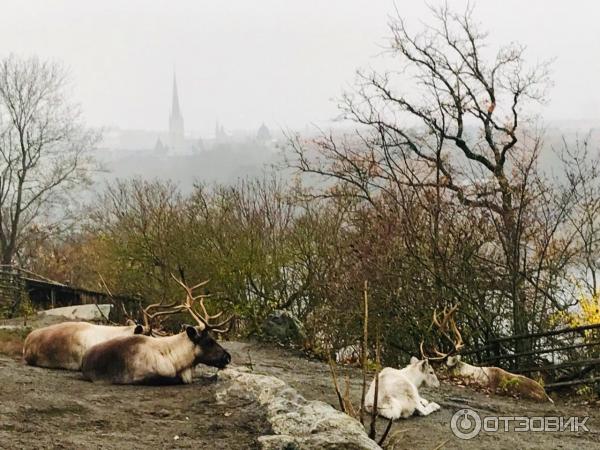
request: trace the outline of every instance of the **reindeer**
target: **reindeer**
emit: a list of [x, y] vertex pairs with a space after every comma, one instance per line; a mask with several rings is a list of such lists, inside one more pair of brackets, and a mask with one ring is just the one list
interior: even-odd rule
[[[439, 382], [433, 369], [427, 360], [420, 360], [413, 356], [409, 365], [400, 370], [389, 367], [384, 368], [379, 374], [377, 405], [377, 413], [391, 420], [410, 417], [416, 412], [422, 416], [426, 416], [441, 408], [438, 404], [427, 400], [420, 396], [418, 389], [423, 384], [430, 387], [439, 387]], [[365, 409], [372, 413], [375, 396], [375, 380], [373, 380], [367, 392], [365, 399]]]
[[229, 331], [233, 317], [216, 324], [209, 322], [221, 316], [223, 312], [213, 315], [209, 315], [203, 302], [207, 295], [194, 295], [193, 291], [207, 283], [205, 282], [189, 287], [182, 281], [171, 274], [175, 281], [186, 290], [186, 299], [183, 303], [150, 315], [150, 319], [186, 311], [200, 326], [186, 326], [184, 331], [174, 336], [152, 338], [147, 336], [134, 336], [114, 339], [92, 347], [84, 356], [82, 366], [83, 377], [91, 381], [98, 381], [116, 384], [160, 384], [191, 383], [193, 379], [193, 370], [196, 365], [201, 363], [221, 369], [227, 366], [231, 360], [230, 354], [217, 343], [208, 331], [223, 333]]
[[58, 368], [70, 370], [80, 370], [83, 356], [88, 349], [95, 345], [114, 338], [140, 334], [144, 332], [144, 328], [140, 325], [116, 326], [95, 325], [87, 322], [65, 322], [34, 330], [27, 337], [24, 343], [23, 356], [26, 363], [30, 365], [51, 368]]
[[520, 397], [540, 402], [549, 402], [554, 403], [552, 399], [547, 395], [543, 387], [537, 382], [525, 376], [511, 373], [497, 367], [479, 367], [468, 364], [462, 361], [460, 355], [448, 357], [446, 364], [449, 369], [449, 374], [454, 377], [465, 379], [472, 383], [481, 387], [489, 388], [492, 392], [499, 393], [505, 393], [509, 395], [516, 395]]
[[[539, 383], [525, 376], [511, 373], [496, 367], [478, 367], [463, 362], [460, 355], [453, 355], [460, 351], [464, 345], [462, 338], [453, 316], [458, 308], [458, 304], [450, 308], [444, 308], [442, 319], [438, 319], [436, 310], [434, 312], [432, 325], [436, 326], [444, 338], [452, 342], [453, 348], [450, 352], [444, 353], [434, 348], [437, 357], [427, 357], [431, 360], [445, 360], [450, 376], [463, 379], [475, 385], [486, 388], [496, 393], [506, 393], [510, 395], [515, 395], [537, 401], [548, 401], [553, 402]], [[424, 356], [423, 342], [421, 342], [421, 351]], [[456, 339], [450, 337], [451, 332], [455, 335]]]
[[[440, 409], [439, 404], [427, 400], [419, 395], [418, 388], [423, 384], [430, 387], [439, 387], [439, 382], [429, 361], [431, 358], [426, 355], [423, 348], [423, 341], [420, 346], [423, 359], [412, 357], [409, 365], [402, 369], [384, 368], [379, 375], [377, 402], [377, 413], [389, 419], [408, 418], [416, 412], [421, 415], [426, 416]], [[454, 343], [456, 351], [462, 347], [462, 339], [452, 318], [452, 316], [458, 307], [457, 305], [449, 309], [445, 308], [443, 318], [439, 320], [434, 310], [433, 323], [441, 329], [443, 335], [452, 341], [448, 333], [449, 328], [456, 333], [458, 340]], [[372, 411], [374, 407], [375, 389], [375, 380], [373, 380], [366, 395], [365, 404], [366, 411]]]

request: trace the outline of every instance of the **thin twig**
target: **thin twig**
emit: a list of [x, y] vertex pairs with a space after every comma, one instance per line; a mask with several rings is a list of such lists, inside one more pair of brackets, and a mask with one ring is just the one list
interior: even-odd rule
[[371, 420], [369, 436], [374, 441], [376, 434], [376, 424], [378, 412], [378, 404], [379, 384], [380, 362], [380, 340], [379, 329], [377, 326], [376, 337], [376, 356], [375, 354], [376, 361], [375, 384], [375, 388], [373, 406], [371, 417]]
[[249, 363], [248, 364], [250, 368], [251, 371], [254, 371], [254, 367], [252, 362], [251, 353], [250, 355], [250, 351], [248, 348], [247, 353]]
[[330, 353], [328, 351], [328, 363], [330, 370], [334, 386], [339, 403], [341, 411], [345, 413], [346, 413], [346, 410], [343, 398], [340, 391], [334, 366]]
[[364, 416], [366, 392], [367, 380], [367, 359], [368, 337], [368, 282], [366, 279], [364, 283], [363, 301], [364, 305], [363, 320], [363, 338], [361, 344], [361, 359], [362, 381], [362, 386], [360, 412], [360, 421], [364, 426]]
[[378, 444], [381, 448], [387, 437], [389, 432], [391, 429], [393, 423], [393, 419], [390, 418], [387, 426], [382, 436], [378, 442]]
[[345, 377], [345, 387], [344, 398], [343, 396], [345, 406], [347, 410], [347, 414], [356, 419], [358, 415], [352, 403], [352, 401], [350, 397], [350, 384], [349, 377], [347, 374]]
[[432, 449], [433, 450], [439, 450], [443, 448], [450, 440], [451, 439], [447, 439]]

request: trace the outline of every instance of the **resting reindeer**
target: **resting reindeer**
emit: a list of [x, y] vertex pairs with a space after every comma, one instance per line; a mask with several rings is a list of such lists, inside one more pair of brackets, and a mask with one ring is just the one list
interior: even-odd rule
[[187, 326], [185, 331], [174, 336], [153, 338], [146, 336], [133, 336], [114, 339], [92, 347], [83, 357], [82, 370], [84, 378], [93, 381], [103, 381], [115, 384], [128, 384], [155, 383], [159, 384], [176, 383], [192, 383], [193, 368], [200, 363], [223, 369], [231, 360], [230, 355], [210, 335], [207, 329], [199, 329], [199, 327]]
[[[437, 310], [433, 315], [433, 323], [439, 330], [441, 334], [453, 344], [453, 350], [447, 354], [434, 350], [438, 356], [430, 359], [435, 360], [446, 360], [446, 365], [449, 369], [449, 374], [454, 377], [463, 378], [479, 386], [489, 388], [494, 392], [506, 393], [538, 401], [552, 401], [545, 392], [542, 386], [535, 381], [522, 375], [513, 374], [496, 367], [478, 367], [462, 362], [460, 355], [451, 356], [463, 347], [462, 338], [455, 321], [452, 316], [456, 312], [458, 305], [449, 308], [445, 308], [441, 320], [437, 316]], [[450, 338], [450, 332], [455, 335], [456, 339]], [[423, 343], [421, 343], [421, 350], [423, 354]]]
[[[433, 369], [427, 360], [422, 360], [412, 357], [409, 365], [400, 370], [388, 367], [384, 368], [379, 374], [379, 380], [377, 402], [377, 413], [389, 419], [408, 418], [416, 412], [421, 415], [426, 416], [441, 408], [438, 404], [427, 400], [420, 396], [418, 389], [422, 384], [432, 387], [439, 387], [439, 382]], [[366, 395], [365, 402], [365, 409], [371, 413], [374, 407], [375, 391], [375, 380], [373, 380]]]
[[96, 325], [85, 322], [65, 322], [34, 330], [28, 335], [24, 343], [23, 356], [27, 364], [37, 366], [51, 368], [59, 368], [71, 370], [80, 370], [83, 355], [92, 346], [117, 337], [131, 336], [142, 333], [144, 329], [141, 325], [121, 326], [112, 326]]
[[[93, 347], [84, 355], [82, 367], [84, 378], [94, 381], [102, 381], [117, 384], [164, 383], [192, 383], [193, 368], [200, 363], [223, 369], [231, 360], [229, 353], [218, 344], [209, 333], [209, 329], [218, 332], [226, 332], [221, 327], [230, 322], [232, 318], [211, 326], [208, 321], [221, 315], [208, 315], [203, 302], [205, 295], [194, 296], [192, 291], [205, 283], [189, 288], [182, 281], [176, 280], [186, 290], [187, 296], [185, 303], [174, 307], [164, 314], [186, 311], [199, 323], [199, 327], [187, 326], [183, 332], [173, 336], [153, 338], [145, 336], [136, 336], [114, 339]], [[200, 311], [195, 307], [194, 302], [200, 298]]]
[[525, 398], [540, 402], [549, 401], [553, 403], [552, 399], [547, 395], [543, 387], [537, 382], [522, 375], [514, 374], [508, 372], [500, 368], [494, 367], [479, 367], [468, 364], [462, 361], [460, 355], [448, 357], [446, 364], [449, 369], [449, 375], [465, 379], [481, 387], [488, 387], [494, 392], [502, 392], [512, 395], [517, 395], [522, 398]]

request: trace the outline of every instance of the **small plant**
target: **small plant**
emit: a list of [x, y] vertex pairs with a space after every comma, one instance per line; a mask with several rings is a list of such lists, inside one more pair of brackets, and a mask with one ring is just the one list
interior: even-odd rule
[[586, 397], [591, 397], [595, 395], [594, 390], [592, 386], [588, 385], [584, 385], [579, 387], [576, 389], [576, 394], [577, 396]]
[[18, 315], [23, 317], [23, 325], [25, 326], [27, 325], [27, 321], [29, 317], [34, 315], [36, 311], [31, 302], [30, 298], [25, 294], [21, 294], [19, 303], [18, 308]]

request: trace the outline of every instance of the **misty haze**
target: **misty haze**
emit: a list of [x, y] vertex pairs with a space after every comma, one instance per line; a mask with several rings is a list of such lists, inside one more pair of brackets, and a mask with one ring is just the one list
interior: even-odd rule
[[347, 0], [311, 1], [125, 1], [25, 0], [0, 3], [0, 448], [415, 449], [595, 448], [600, 425], [600, 121], [600, 5], [594, 2], [433, 0], [429, 2]]

